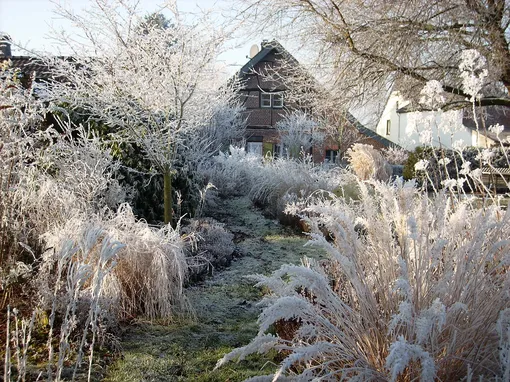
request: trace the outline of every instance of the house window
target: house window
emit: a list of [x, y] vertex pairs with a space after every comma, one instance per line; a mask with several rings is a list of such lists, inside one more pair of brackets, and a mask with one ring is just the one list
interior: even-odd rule
[[261, 156], [263, 155], [263, 137], [261, 136], [251, 136], [246, 144], [246, 149], [247, 153], [249, 153]]
[[338, 154], [338, 150], [326, 150], [325, 161], [329, 163], [336, 163], [336, 159]]
[[273, 153], [273, 157], [276, 158], [281, 157], [282, 155], [282, 146], [279, 144], [274, 144]]
[[390, 135], [391, 131], [391, 120], [388, 119], [386, 122], [386, 135]]
[[285, 157], [287, 154], [287, 148], [285, 145], [281, 144], [275, 144], [274, 147], [274, 153], [273, 151], [274, 158]]
[[272, 103], [271, 102], [271, 94], [269, 93], [261, 93], [261, 97], [260, 99], [261, 103], [260, 104], [261, 108], [271, 108]]
[[281, 93], [264, 93], [262, 92], [260, 96], [260, 107], [263, 108], [283, 108], [283, 94]]
[[262, 142], [247, 142], [247, 153], [252, 154], [259, 155], [257, 156], [262, 156], [263, 144]]
[[273, 100], [273, 108], [283, 108], [283, 95], [280, 93], [275, 93], [277, 94], [272, 94]]

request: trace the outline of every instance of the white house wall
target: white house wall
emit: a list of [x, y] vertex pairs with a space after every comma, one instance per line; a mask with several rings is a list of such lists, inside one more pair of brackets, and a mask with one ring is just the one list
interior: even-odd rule
[[[382, 136], [397, 144], [402, 145], [401, 126], [405, 126], [406, 120], [406, 115], [398, 114], [396, 110], [408, 104], [397, 92], [393, 92], [389, 98], [377, 125], [376, 132]], [[390, 134], [387, 134], [386, 128], [388, 119], [391, 123]]]
[[[462, 110], [443, 112], [425, 112], [397, 113], [397, 110], [409, 104], [403, 99], [398, 92], [393, 92], [388, 99], [386, 106], [377, 125], [377, 133], [408, 150], [414, 150], [417, 146], [432, 145], [438, 147], [452, 148], [454, 145], [471, 146], [487, 146], [487, 140], [483, 135], [479, 134], [462, 124]], [[391, 122], [389, 134], [387, 134], [387, 121]]]
[[413, 149], [418, 146], [429, 145], [451, 149], [455, 146], [468, 146], [472, 145], [472, 131], [462, 125], [462, 111], [437, 112], [424, 112], [406, 113], [406, 119], [405, 132], [403, 135], [404, 142], [409, 146], [409, 149]]

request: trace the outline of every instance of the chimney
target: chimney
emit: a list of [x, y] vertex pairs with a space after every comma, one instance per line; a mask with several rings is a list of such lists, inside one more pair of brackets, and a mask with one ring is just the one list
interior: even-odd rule
[[8, 58], [12, 56], [11, 51], [11, 39], [9, 35], [3, 32], [0, 32], [0, 58]]

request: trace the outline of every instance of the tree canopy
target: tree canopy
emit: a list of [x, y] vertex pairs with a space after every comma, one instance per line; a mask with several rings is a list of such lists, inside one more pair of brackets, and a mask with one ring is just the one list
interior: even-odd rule
[[165, 176], [165, 223], [172, 219], [172, 180], [177, 160], [189, 153], [206, 156], [215, 149], [219, 135], [214, 131], [218, 118], [222, 118], [222, 122], [235, 120], [235, 115], [227, 119], [223, 114], [230, 112], [234, 114], [238, 111], [231, 103], [234, 93], [219, 76], [216, 59], [227, 36], [226, 32], [217, 30], [206, 16], [190, 23], [176, 12], [172, 12], [171, 23], [162, 13], [154, 13], [142, 18], [136, 8], [137, 2], [95, 0], [95, 6], [81, 16], [62, 8], [59, 13], [80, 27], [83, 37], [78, 44], [73, 40], [67, 40], [76, 53], [71, 61], [55, 57], [46, 59], [53, 68], [53, 75], [66, 81], [56, 81], [47, 88], [45, 94], [46, 100], [57, 103], [64, 102], [74, 108], [79, 108], [119, 131], [114, 139], [126, 139], [137, 144], [141, 148], [156, 172]]
[[463, 107], [470, 96], [463, 87], [462, 71], [459, 67], [464, 51], [475, 50], [479, 53], [478, 71], [487, 70], [477, 102], [481, 105], [501, 105], [509, 107], [510, 72], [509, 31], [510, 16], [509, 11], [510, 2], [503, 0], [411, 0], [407, 1], [383, 0], [250, 0], [248, 6], [243, 0], [241, 15], [254, 22], [262, 30], [272, 29], [276, 36], [298, 38], [308, 52], [316, 53], [316, 67], [329, 76], [331, 88], [347, 100], [366, 101], [377, 95], [393, 84], [398, 83], [398, 89], [409, 99], [414, 100], [427, 81], [438, 80], [449, 97], [447, 103], [453, 107]]

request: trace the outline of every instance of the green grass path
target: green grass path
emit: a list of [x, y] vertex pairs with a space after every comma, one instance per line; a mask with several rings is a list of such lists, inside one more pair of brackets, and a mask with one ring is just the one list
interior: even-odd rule
[[215, 371], [214, 367], [218, 359], [234, 348], [247, 344], [257, 331], [256, 321], [261, 309], [257, 304], [262, 295], [244, 276], [257, 273], [268, 274], [286, 263], [298, 263], [304, 255], [317, 258], [324, 255], [317, 249], [302, 246], [306, 243], [306, 238], [295, 233], [273, 220], [267, 219], [253, 207], [247, 198], [232, 198], [221, 202], [210, 215], [223, 222], [239, 239], [238, 245], [244, 256], [234, 261], [230, 267], [217, 272], [204, 282], [187, 288], [186, 295], [194, 312], [194, 318], [184, 317], [169, 325], [154, 325], [139, 323], [129, 327], [122, 339], [123, 357], [108, 368], [105, 382], [153, 381], [241, 381], [251, 376], [273, 373], [276, 368], [275, 359], [270, 357], [254, 356], [238, 363], [230, 363]]

